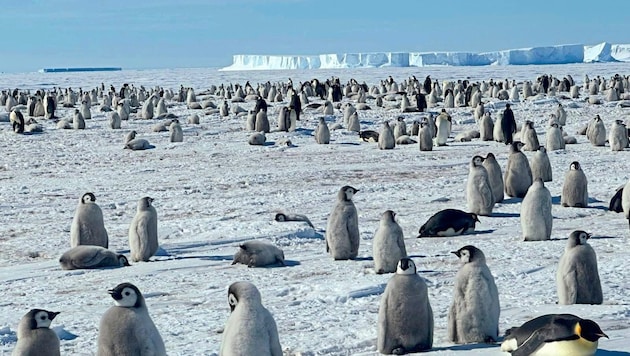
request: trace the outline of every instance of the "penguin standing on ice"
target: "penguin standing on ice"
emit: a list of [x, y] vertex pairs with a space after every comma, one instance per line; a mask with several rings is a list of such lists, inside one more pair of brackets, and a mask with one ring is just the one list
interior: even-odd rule
[[588, 205], [588, 184], [586, 176], [581, 168], [579, 162], [575, 161], [570, 164], [569, 170], [566, 172], [562, 190], [561, 201], [561, 205], [565, 207], [575, 207], [586, 208]]
[[501, 121], [501, 128], [503, 135], [504, 141], [506, 145], [512, 144], [513, 140], [513, 134], [516, 133], [517, 127], [513, 112], [511, 108], [509, 102], [503, 112], [503, 115]]

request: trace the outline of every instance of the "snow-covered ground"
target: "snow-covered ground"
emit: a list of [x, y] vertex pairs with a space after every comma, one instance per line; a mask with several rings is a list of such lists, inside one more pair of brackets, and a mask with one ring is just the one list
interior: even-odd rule
[[[544, 313], [573, 313], [596, 321], [611, 338], [601, 340], [598, 355], [630, 355], [630, 279], [628, 275], [628, 222], [619, 214], [606, 210], [615, 189], [630, 179], [629, 151], [612, 152], [609, 147], [593, 147], [584, 136], [575, 135], [579, 143], [549, 154], [553, 169], [553, 181], [546, 184], [554, 198], [552, 241], [522, 242], [519, 214], [521, 199], [508, 199], [494, 208], [494, 216], [480, 218], [476, 234], [449, 238], [416, 238], [420, 226], [437, 211], [446, 208], [466, 209], [465, 190], [471, 156], [493, 152], [504, 170], [507, 159], [507, 146], [496, 142], [451, 142], [456, 133], [476, 128], [470, 108], [450, 109], [454, 122], [450, 145], [421, 153], [416, 144], [383, 151], [344, 129], [333, 131], [331, 145], [317, 145], [312, 137], [319, 113], [306, 109], [295, 133], [271, 132], [266, 139], [278, 143], [289, 137], [294, 147], [279, 145], [249, 146], [244, 117], [220, 118], [218, 114], [202, 115], [203, 110], [188, 110], [183, 103], [170, 102], [169, 112], [178, 115], [184, 127], [184, 143], [169, 143], [168, 132], [154, 133], [151, 129], [159, 120], [130, 119], [121, 130], [109, 130], [106, 117], [95, 105], [85, 131], [61, 130], [42, 119], [43, 134], [15, 135], [7, 122], [0, 123], [2, 158], [0, 164], [0, 278], [2, 285], [0, 304], [0, 354], [9, 354], [15, 345], [17, 322], [31, 307], [62, 312], [52, 323], [60, 329], [62, 355], [95, 355], [99, 318], [113, 303], [107, 291], [123, 281], [136, 284], [145, 296], [151, 316], [161, 333], [169, 355], [217, 355], [222, 331], [228, 316], [227, 288], [233, 281], [249, 280], [260, 289], [264, 304], [274, 315], [286, 355], [375, 355], [379, 298], [390, 275], [376, 275], [372, 267], [372, 238], [383, 210], [392, 209], [404, 231], [407, 250], [427, 282], [435, 318], [434, 348], [428, 355], [501, 355], [498, 345], [454, 345], [447, 340], [446, 323], [458, 261], [450, 252], [470, 243], [483, 250], [499, 290], [501, 305], [500, 332]], [[180, 84], [193, 87], [198, 96], [212, 84], [300, 81], [337, 75], [344, 83], [352, 77], [371, 86], [390, 75], [399, 83], [414, 74], [422, 81], [427, 74], [437, 80], [532, 80], [544, 73], [562, 77], [570, 73], [580, 85], [584, 75], [607, 77], [628, 73], [628, 64], [578, 64], [549, 66], [391, 68], [350, 70], [220, 72], [215, 69], [187, 69], [55, 74], [32, 73], [0, 75], [0, 88], [49, 89], [54, 86], [91, 89], [102, 83], [120, 88], [123, 83], [179, 89]], [[152, 196], [159, 216], [160, 253], [150, 261], [119, 269], [66, 271], [59, 269], [58, 258], [69, 246], [70, 226], [80, 195], [93, 191], [102, 210], [112, 249], [128, 254], [127, 230], [135, 212], [138, 198]], [[594, 234], [590, 242], [597, 254], [605, 304], [557, 306], [555, 270], [569, 233], [579, 228]], [[358, 260], [334, 262], [325, 252], [324, 229], [340, 186], [351, 185], [361, 190], [354, 199], [358, 211], [361, 242]], [[238, 243], [252, 239], [269, 240], [284, 249], [288, 267], [252, 268], [230, 264]], [[559, 99], [568, 110], [567, 132], [572, 135], [598, 113], [609, 128], [614, 119], [628, 119], [629, 110], [612, 103], [590, 105], [581, 99]], [[589, 208], [566, 208], [559, 205], [564, 174], [572, 161], [579, 161], [588, 178]], [[517, 122], [533, 120], [542, 143], [547, 120], [558, 104], [555, 100], [528, 101], [512, 104]], [[399, 117], [399, 110], [377, 108], [372, 99], [367, 102], [374, 110], [359, 111], [362, 129], [380, 130], [381, 122]], [[123, 150], [123, 135], [133, 129], [157, 147], [146, 151]], [[317, 228], [298, 222], [279, 223], [272, 220], [277, 211], [306, 214]], [[272, 128], [283, 103], [269, 103]], [[483, 98], [494, 117], [501, 106], [494, 98]], [[194, 112], [201, 114], [201, 125], [187, 124], [187, 117]], [[422, 114], [403, 114], [409, 125]], [[328, 123], [343, 121], [338, 109]], [[71, 108], [58, 110], [59, 117], [69, 117]], [[239, 104], [252, 109], [253, 101]]]

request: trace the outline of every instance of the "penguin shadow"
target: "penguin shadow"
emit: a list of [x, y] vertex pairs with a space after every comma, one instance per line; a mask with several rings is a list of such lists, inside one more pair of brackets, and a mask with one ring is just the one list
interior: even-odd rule
[[262, 145], [265, 146], [273, 146], [277, 143], [274, 141], [267, 141]]
[[342, 142], [338, 144], [343, 145], [359, 146], [360, 144], [361, 143], [349, 142]]
[[371, 256], [365, 256], [363, 257], [357, 257], [352, 260], [356, 261], [373, 261], [373, 257]]
[[460, 351], [473, 350], [482, 349], [499, 348], [500, 344], [497, 343], [493, 344], [478, 343], [476, 344], [468, 344], [456, 345], [444, 347], [436, 347], [431, 349], [431, 351]]
[[[523, 199], [524, 198], [511, 197], [509, 198], [505, 199], [499, 203], [503, 204], [512, 204], [521, 203]], [[552, 205], [553, 203], [553, 196], [552, 198]], [[559, 203], [559, 200], [558, 201]]]
[[[603, 201], [593, 198], [589, 197], [588, 200], [588, 206], [582, 209], [592, 209], [603, 210], [608, 211], [608, 206], [598, 205], [592, 205], [590, 204], [598, 203], [602, 203]], [[561, 205], [561, 197], [560, 195], [558, 196], [552, 196], [552, 205]]]
[[314, 129], [298, 128], [294, 131], [299, 134], [309, 136], [313, 136], [315, 131]]
[[487, 230], [475, 230], [471, 232], [469, 232], [463, 235], [478, 235], [491, 234], [496, 230], [492, 230], [491, 229]]
[[494, 218], [492, 217], [505, 218], [516, 218], [520, 217], [520, 213], [509, 213], [493, 212], [489, 217]]

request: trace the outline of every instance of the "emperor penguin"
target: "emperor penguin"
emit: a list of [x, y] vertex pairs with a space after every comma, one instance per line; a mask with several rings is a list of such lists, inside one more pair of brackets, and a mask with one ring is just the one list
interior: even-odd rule
[[246, 131], [254, 131], [255, 129], [256, 116], [256, 112], [253, 110], [249, 110], [248, 113], [246, 121], [246, 125], [245, 127]]
[[621, 201], [622, 209], [624, 213], [625, 218], [628, 219], [630, 226], [630, 180], [624, 185], [623, 189]]
[[546, 135], [546, 146], [547, 150], [552, 151], [564, 149], [566, 144], [564, 139], [563, 132], [557, 123], [553, 123], [547, 128]]
[[327, 123], [326, 122], [324, 117], [320, 117], [318, 121], [318, 124], [315, 131], [315, 141], [319, 144], [329, 144], [330, 142], [330, 130]]
[[613, 123], [609, 133], [609, 137], [608, 140], [612, 151], [622, 151], [629, 146], [629, 142], [628, 131], [625, 124], [622, 120], [616, 120]]
[[488, 153], [483, 161], [483, 166], [485, 167], [488, 174], [488, 178], [493, 194], [494, 199], [496, 204], [504, 200], [504, 187], [503, 176], [500, 165], [498, 163], [494, 154], [490, 152]]
[[269, 133], [270, 131], [270, 125], [267, 114], [267, 110], [263, 109], [261, 109], [256, 115], [255, 127], [255, 131], [260, 132]]
[[543, 182], [548, 182], [552, 181], [552, 169], [550, 161], [548, 156], [547, 151], [545, 146], [540, 146], [538, 150], [534, 153], [530, 162], [530, 166], [532, 173], [532, 179], [535, 180], [541, 178]]
[[80, 111], [76, 108], [73, 115], [73, 129], [77, 130], [78, 129], [85, 129], [85, 123], [84, 118]]
[[508, 157], [507, 166], [504, 175], [505, 194], [511, 197], [523, 198], [532, 182], [532, 174], [530, 166], [526, 156], [520, 150], [524, 144], [519, 141], [513, 141], [510, 145], [510, 153]]
[[75, 247], [81, 245], [93, 245], [108, 248], [108, 234], [104, 226], [103, 216], [101, 208], [95, 203], [96, 199], [93, 193], [89, 192], [82, 195], [76, 210], [70, 229], [71, 247]]
[[606, 141], [606, 129], [604, 124], [601, 118], [597, 115], [588, 125], [586, 133], [587, 137], [593, 146], [604, 146]]
[[557, 108], [556, 109], [555, 115], [558, 121], [558, 124], [561, 126], [565, 126], [566, 124], [567, 114], [562, 104], [560, 103], [559, 103]]
[[261, 267], [278, 264], [283, 266], [285, 265], [284, 258], [284, 252], [276, 246], [266, 241], [260, 240], [250, 240], [252, 241], [247, 241], [241, 244], [238, 249], [233, 258], [232, 265], [239, 263], [247, 265], [249, 267]]
[[358, 215], [357, 210], [352, 200], [353, 196], [359, 191], [351, 186], [343, 186], [339, 191], [337, 195], [337, 203], [330, 214], [328, 219], [326, 231], [326, 251], [330, 253], [335, 260], [345, 260], [357, 258], [360, 239], [358, 225]]
[[505, 138], [502, 127], [503, 114], [500, 110], [497, 114], [496, 120], [494, 124], [493, 133], [493, 137], [494, 141], [499, 142], [504, 142]]
[[280, 110], [278, 114], [278, 130], [288, 132], [291, 124], [291, 121], [289, 113], [289, 108], [285, 106], [283, 106]]
[[146, 261], [156, 253], [158, 249], [158, 218], [156, 210], [152, 204], [155, 199], [148, 197], [142, 197], [137, 204], [137, 211], [130, 225], [128, 233], [131, 258], [133, 262]]
[[60, 356], [60, 343], [59, 338], [55, 332], [50, 327], [52, 320], [60, 313], [39, 309], [32, 309], [23, 316], [18, 325], [16, 346], [12, 352], [11, 356]]
[[487, 265], [484, 253], [473, 245], [467, 245], [453, 252], [463, 263], [456, 275], [453, 299], [448, 315], [448, 325], [447, 329], [449, 340], [457, 344], [480, 343], [493, 343], [498, 340], [500, 307], [498, 290], [493, 277]]
[[167, 114], [168, 114], [168, 112], [164, 98], [160, 98], [158, 102], [157, 103], [155, 113], [157, 117], [161, 117]]
[[228, 290], [228, 301], [231, 311], [224, 329], [220, 348], [219, 356], [239, 356], [243, 355], [276, 356], [282, 356], [283, 354], [275, 321], [271, 313], [263, 306], [260, 292], [253, 283], [243, 281], [231, 283]]
[[113, 111], [108, 114], [108, 121], [110, 129], [121, 129], [121, 120], [120, 115], [115, 111]]
[[44, 107], [45, 111], [45, 115], [44, 115], [46, 119], [51, 119], [55, 117], [55, 113], [56, 105], [55, 98], [51, 95], [46, 95], [44, 101], [45, 99], [45, 103]]
[[150, 315], [143, 296], [140, 291], [135, 285], [126, 282], [118, 285], [108, 292], [114, 300], [114, 305], [105, 312], [101, 318], [99, 326], [97, 356], [142, 355], [166, 356], [166, 352], [163, 340]]
[[141, 115], [142, 118], [146, 120], [150, 120], [154, 118], [154, 106], [152, 100], [146, 99], [148, 100], [145, 100], [142, 106]]
[[445, 146], [448, 138], [451, 132], [451, 117], [447, 114], [445, 109], [442, 109], [442, 112], [438, 115], [436, 119], [437, 131], [437, 135], [435, 138], [435, 144], [438, 146]]
[[501, 345], [501, 351], [510, 353], [514, 356], [536, 355], [571, 356], [594, 356], [597, 350], [598, 340], [602, 337], [609, 338], [593, 320], [583, 319], [573, 314], [547, 314], [535, 318], [526, 322], [519, 327], [514, 327], [507, 330], [504, 340]]
[[476, 223], [479, 222], [477, 215], [473, 213], [469, 213], [456, 209], [445, 209], [436, 213], [427, 220], [427, 222], [420, 227], [418, 238], [427, 237], [450, 237], [472, 232], [475, 230]]
[[125, 256], [99, 246], [81, 245], [72, 248], [63, 253], [59, 260], [62, 269], [66, 270], [83, 269], [92, 269], [112, 267], [118, 267], [129, 266], [128, 260]]
[[386, 210], [381, 216], [379, 227], [376, 231], [373, 240], [373, 250], [374, 268], [377, 274], [390, 273], [395, 272], [399, 261], [407, 255], [404, 239], [403, 230], [397, 222], [395, 213], [391, 210]]
[[480, 133], [480, 137], [482, 141], [491, 141], [493, 140], [493, 136], [494, 124], [491, 117], [489, 112], [486, 112], [480, 119], [479, 125]]
[[419, 129], [418, 136], [419, 147], [420, 151], [432, 151], [433, 147], [433, 132], [432, 128], [427, 120], [423, 120], [421, 124]]
[[414, 262], [408, 258], [403, 258], [398, 263], [395, 275], [389, 280], [381, 297], [378, 316], [377, 350], [383, 354], [403, 354], [423, 351], [431, 349], [433, 344], [434, 318], [428, 295], [428, 289], [425, 280], [417, 274]]
[[379, 134], [378, 144], [378, 148], [382, 150], [387, 149], [393, 149], [395, 146], [395, 139], [394, 134], [392, 129], [389, 125], [388, 121], [384, 121], [382, 128]]
[[357, 132], [360, 132], [360, 122], [358, 116], [358, 112], [355, 112], [349, 116], [347, 131]]
[[570, 164], [569, 170], [566, 172], [562, 190], [561, 201], [561, 205], [565, 207], [575, 207], [586, 208], [588, 205], [588, 184], [586, 176], [581, 168], [579, 162], [575, 161]]
[[170, 142], [183, 142], [183, 131], [181, 126], [178, 120], [174, 119], [170, 125], [169, 128], [169, 136]]
[[522, 150], [529, 151], [534, 151], [538, 150], [539, 146], [540, 146], [538, 138], [537, 133], [533, 125], [533, 121], [527, 120], [523, 126], [521, 130], [521, 140], [524, 144]]
[[93, 118], [91, 116], [90, 104], [85, 100], [83, 100], [80, 107], [80, 112], [84, 119], [89, 119]]
[[478, 215], [487, 216], [491, 215], [495, 203], [495, 199], [493, 195], [493, 191], [489, 180], [488, 173], [483, 165], [484, 158], [480, 156], [474, 156], [469, 165], [469, 172], [466, 193], [466, 197], [468, 208], [470, 212]]
[[9, 116], [9, 119], [12, 126], [14, 132], [17, 133], [23, 133], [25, 128], [25, 121], [23, 115], [19, 109], [20, 108], [16, 108], [11, 111], [11, 112]]
[[397, 140], [400, 136], [407, 135], [407, 127], [403, 117], [399, 116], [395, 124], [394, 129], [394, 136]]
[[521, 204], [520, 216], [522, 232], [524, 241], [536, 241], [549, 240], [551, 236], [552, 226], [552, 199], [549, 190], [545, 187], [542, 178], [537, 178], [529, 188]]
[[583, 230], [577, 230], [570, 233], [564, 252], [560, 258], [556, 275], [556, 284], [559, 301], [559, 304], [567, 305], [572, 304], [603, 304], [603, 299], [602, 290], [598, 271], [598, 267], [596, 254], [594, 250], [587, 241], [591, 235]]

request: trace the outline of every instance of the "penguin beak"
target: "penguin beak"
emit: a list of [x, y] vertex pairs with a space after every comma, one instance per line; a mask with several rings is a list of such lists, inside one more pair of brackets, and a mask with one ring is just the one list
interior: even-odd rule
[[462, 257], [460, 255], [460, 252], [458, 251], [451, 251], [452, 254], [455, 254], [458, 258]]
[[587, 233], [587, 239], [590, 239], [592, 237], [592, 233]]
[[109, 290], [108, 289], [108, 293], [112, 296], [111, 297], [116, 300], [120, 300], [122, 299], [122, 295], [120, 291], [113, 289]]
[[59, 314], [61, 313], [59, 312], [50, 312], [49, 310], [48, 315], [49, 319], [52, 320]]

